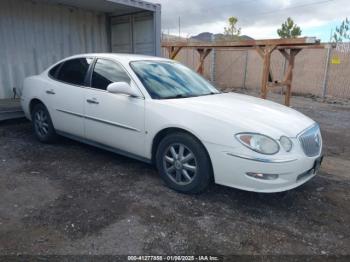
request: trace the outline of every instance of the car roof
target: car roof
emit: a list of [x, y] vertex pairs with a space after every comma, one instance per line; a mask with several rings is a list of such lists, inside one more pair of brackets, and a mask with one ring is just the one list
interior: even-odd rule
[[65, 59], [63, 60], [67, 60], [75, 58], [88, 57], [95, 57], [106, 58], [115, 59], [118, 61], [124, 62], [128, 63], [134, 61], [148, 60], [167, 61], [173, 61], [171, 60], [160, 57], [151, 56], [135, 54], [115, 53], [88, 53], [86, 54], [81, 54], [72, 56]]

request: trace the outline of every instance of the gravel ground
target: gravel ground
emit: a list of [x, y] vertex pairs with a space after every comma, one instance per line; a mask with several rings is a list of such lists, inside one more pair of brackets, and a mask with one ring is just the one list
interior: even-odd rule
[[246, 254], [324, 254], [349, 255], [350, 239], [350, 108], [350, 104], [333, 102], [323, 103], [310, 98], [294, 97], [292, 103], [295, 107], [320, 123], [324, 138], [326, 156], [319, 175], [304, 185], [285, 194], [257, 194], [215, 185], [201, 195], [183, 195], [166, 188], [152, 166], [63, 138], [53, 145], [42, 145], [33, 136], [30, 123], [25, 120], [0, 123], [0, 254], [147, 254], [211, 254], [215, 255]]

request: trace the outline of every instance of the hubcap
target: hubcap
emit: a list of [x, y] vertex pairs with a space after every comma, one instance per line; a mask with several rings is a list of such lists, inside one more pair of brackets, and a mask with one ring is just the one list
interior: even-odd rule
[[182, 169], [182, 165], [180, 161], [178, 160], [176, 160], [174, 164], [176, 170], [177, 169], [179, 169], [177, 170]]
[[197, 162], [194, 154], [189, 148], [184, 145], [180, 143], [171, 144], [165, 152], [163, 159], [163, 165], [167, 176], [174, 182], [179, 185], [186, 185], [191, 183], [195, 177], [197, 173]]
[[35, 112], [34, 119], [35, 128], [37, 133], [42, 137], [46, 136], [48, 133], [48, 127], [49, 127], [47, 115], [43, 110], [38, 110], [40, 111]]

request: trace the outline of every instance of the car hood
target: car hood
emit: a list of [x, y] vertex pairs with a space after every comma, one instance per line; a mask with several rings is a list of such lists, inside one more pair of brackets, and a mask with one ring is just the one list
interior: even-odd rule
[[233, 93], [224, 93], [220, 94], [180, 99], [161, 100], [169, 105], [174, 106], [186, 111], [190, 111], [197, 114], [201, 114], [213, 119], [223, 121], [232, 126], [239, 132], [256, 132], [265, 134], [276, 137], [282, 135], [286, 135], [290, 137], [295, 137], [301, 132], [312, 125], [315, 122], [301, 113], [288, 107], [267, 100], [245, 95]]

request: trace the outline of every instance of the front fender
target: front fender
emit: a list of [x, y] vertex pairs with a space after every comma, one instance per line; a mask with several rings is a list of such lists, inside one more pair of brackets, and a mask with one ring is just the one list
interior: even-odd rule
[[153, 100], [151, 101], [147, 100], [145, 104], [146, 108], [145, 113], [145, 128], [146, 132], [145, 147], [147, 157], [151, 157], [153, 141], [157, 134], [161, 131], [168, 128], [176, 128], [184, 130], [199, 139], [203, 144], [208, 143], [226, 145], [231, 141], [233, 142], [229, 146], [235, 146], [234, 139], [234, 131], [228, 124], [223, 121], [206, 116], [193, 112], [175, 108], [158, 102]]

